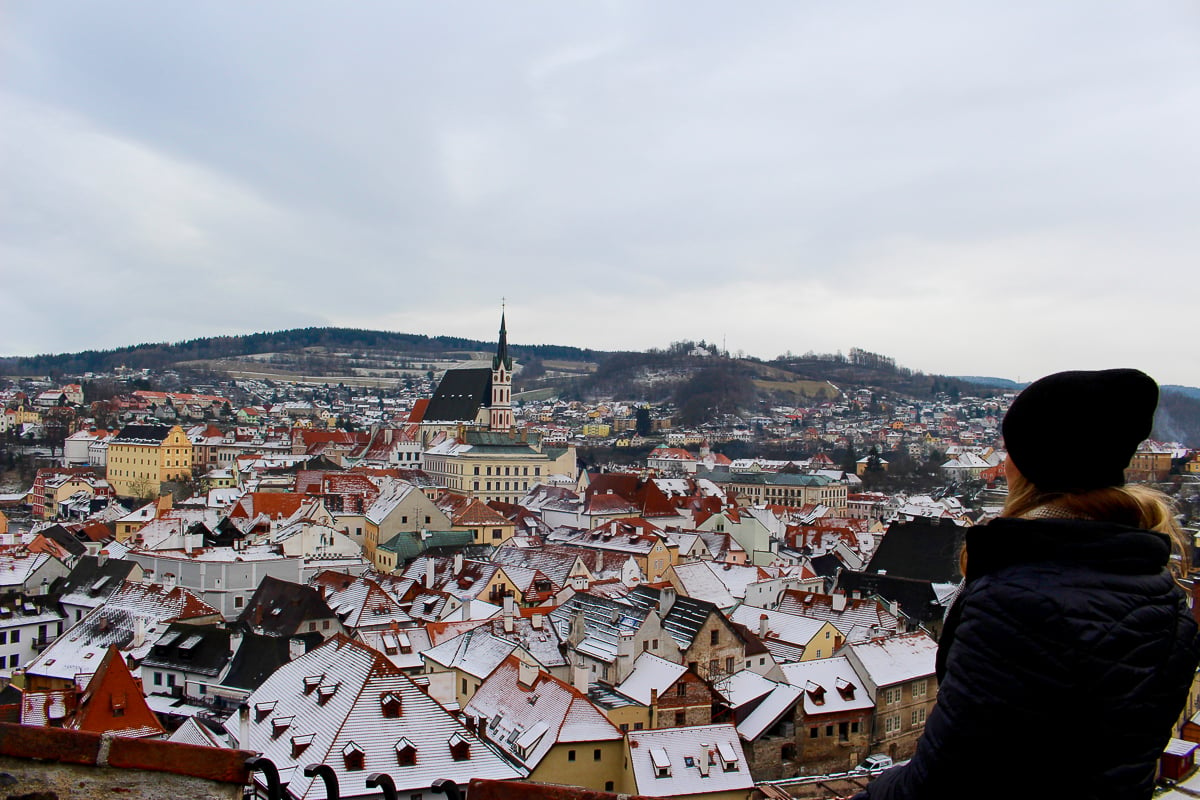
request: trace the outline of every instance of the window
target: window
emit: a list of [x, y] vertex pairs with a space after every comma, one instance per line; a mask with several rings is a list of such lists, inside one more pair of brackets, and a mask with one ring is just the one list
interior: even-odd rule
[[885, 718], [884, 725], [885, 734], [891, 734], [900, 731], [900, 714], [894, 714]]
[[686, 725], [686, 713], [683, 711], [677, 711], [674, 718], [675, 720], [675, 725], [681, 727]]
[[162, 673], [157, 671], [153, 673], [153, 682], [155, 686], [161, 686], [163, 682], [162, 677]]
[[818, 738], [819, 734], [819, 729], [816, 727], [811, 727], [809, 733], [809, 738], [814, 739]]
[[714, 629], [710, 633], [710, 645], [719, 645], [719, 630]]
[[244, 601], [245, 603], [244, 597], [240, 596], [235, 596], [234, 600], [234, 604], [235, 608], [240, 608], [244, 607]]
[[468, 681], [464, 678], [461, 683], [461, 693], [465, 695], [468, 691]]
[[0, 631], [0, 644], [7, 644], [7, 631]]
[[859, 733], [859, 721], [854, 721], [850, 723], [850, 727], [851, 733], [855, 734]]
[[825, 730], [825, 737], [832, 737], [833, 735], [834, 729], [833, 725], [829, 724], [831, 725], [826, 725]]
[[176, 685], [176, 676], [169, 672], [166, 676], [167, 686], [172, 687]]
[[572, 749], [568, 751], [567, 755], [567, 759], [570, 763], [576, 760], [576, 750]]
[[594, 749], [593, 756], [593, 761], [600, 761], [602, 757], [602, 753], [601, 749]]
[[635, 731], [644, 729], [643, 728], [643, 723], [639, 722], [635, 722], [634, 725], [634, 729]]
[[849, 723], [845, 722], [840, 722], [838, 725], [839, 740], [843, 742], [847, 741], [849, 737]]
[[11, 640], [12, 643], [16, 643], [20, 641], [21, 637], [21, 631], [18, 629], [12, 631]]
[[650, 644], [649, 640], [644, 640], [643, 643], [643, 651], [648, 651], [649, 649]]
[[606, 781], [605, 786], [605, 792], [613, 792], [615, 786], [614, 781]]
[[731, 656], [726, 658], [725, 663], [725, 668], [727, 672], [732, 673], [734, 672], [735, 661], [734, 657]]
[[676, 684], [676, 693], [677, 697], [686, 697], [687, 693], [687, 685], [681, 681]]
[[915, 681], [911, 686], [911, 695], [913, 699], [923, 698], [927, 695], [928, 683], [927, 679], [921, 679], [923, 680]]
[[885, 704], [889, 705], [898, 703], [901, 701], [902, 695], [901, 687], [898, 686], [890, 688], [885, 691]]
[[911, 712], [911, 725], [913, 727], [924, 724], [926, 720], [926, 709], [923, 707], [916, 709]]

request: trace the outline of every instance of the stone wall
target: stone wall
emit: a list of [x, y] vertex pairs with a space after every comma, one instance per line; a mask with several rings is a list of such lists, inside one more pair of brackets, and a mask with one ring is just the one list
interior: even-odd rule
[[171, 797], [192, 800], [239, 800], [250, 776], [244, 762], [252, 753], [163, 741], [114, 737], [68, 730], [0, 723], [0, 772], [9, 774], [15, 782], [4, 789], [8, 796], [35, 796], [42, 800], [111, 800], [116, 796], [128, 800], [158, 800]]

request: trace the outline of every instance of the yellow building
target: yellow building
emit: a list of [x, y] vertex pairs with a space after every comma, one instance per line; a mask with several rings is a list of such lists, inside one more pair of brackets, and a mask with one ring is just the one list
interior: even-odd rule
[[529, 780], [544, 783], [579, 786], [587, 789], [615, 792], [623, 782], [624, 739], [621, 732], [581, 691], [515, 656], [509, 656], [489, 675], [463, 710], [469, 725], [486, 725], [486, 737], [512, 760], [529, 771]]
[[612, 431], [612, 427], [608, 423], [598, 422], [594, 422], [582, 425], [582, 435], [591, 438], [605, 438], [611, 435]]
[[427, 450], [424, 456], [424, 469], [435, 482], [455, 492], [475, 497], [486, 503], [495, 500], [508, 503], [517, 503], [535, 486], [546, 481], [553, 474], [567, 475], [574, 480], [576, 473], [576, 454], [573, 447], [561, 448], [543, 447], [539, 434], [532, 432], [511, 433], [473, 430], [463, 430], [459, 438], [446, 441]]
[[118, 496], [149, 498], [158, 496], [162, 482], [191, 479], [194, 447], [180, 426], [148, 425], [129, 425], [109, 442], [107, 454], [107, 479]]

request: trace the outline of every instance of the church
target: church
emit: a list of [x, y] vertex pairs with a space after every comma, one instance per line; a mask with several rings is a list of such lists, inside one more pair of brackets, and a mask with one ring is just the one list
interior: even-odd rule
[[576, 455], [574, 447], [543, 447], [539, 433], [516, 428], [512, 408], [512, 385], [513, 363], [508, 347], [505, 315], [502, 311], [498, 345], [490, 367], [472, 362], [447, 370], [432, 397], [421, 413], [420, 424], [423, 440], [429, 444], [424, 454], [424, 469], [435, 482], [453, 491], [475, 497], [486, 503], [492, 500], [515, 504], [531, 489], [540, 483], [560, 482], [574, 484], [576, 473]]

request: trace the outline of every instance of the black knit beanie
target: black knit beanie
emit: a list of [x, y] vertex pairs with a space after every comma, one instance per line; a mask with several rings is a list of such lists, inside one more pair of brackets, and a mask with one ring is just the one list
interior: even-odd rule
[[1158, 386], [1152, 378], [1135, 368], [1095, 371], [1071, 371], [1052, 374], [1029, 385], [1015, 399], [1002, 422], [1002, 431], [1008, 456], [1023, 475], [1042, 491], [1083, 491], [1125, 484], [1124, 471], [1140, 443], [1150, 435], [1158, 399]]

